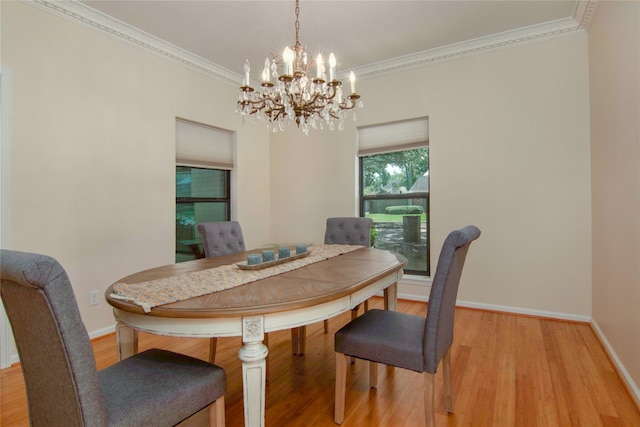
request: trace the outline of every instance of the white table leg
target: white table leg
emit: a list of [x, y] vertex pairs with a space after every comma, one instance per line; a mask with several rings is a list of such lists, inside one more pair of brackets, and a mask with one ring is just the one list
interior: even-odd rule
[[242, 362], [244, 405], [244, 418], [246, 427], [264, 427], [265, 423], [265, 410], [266, 358], [268, 353], [268, 349], [262, 342], [264, 338], [264, 319], [261, 315], [254, 317], [246, 317], [242, 319], [243, 333], [243, 346], [239, 352], [239, 357]]
[[117, 355], [119, 360], [125, 359], [133, 355], [138, 353], [138, 331], [119, 321], [116, 324]]

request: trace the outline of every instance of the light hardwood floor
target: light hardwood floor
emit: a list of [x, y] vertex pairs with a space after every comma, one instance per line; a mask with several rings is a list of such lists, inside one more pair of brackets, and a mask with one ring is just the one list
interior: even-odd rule
[[[442, 376], [440, 370], [436, 377], [436, 424], [442, 426], [640, 426], [640, 412], [614, 369], [590, 325], [467, 309], [457, 309], [454, 344], [452, 350], [452, 382], [455, 414], [447, 416], [442, 399]], [[307, 355], [292, 356], [289, 330], [270, 334], [270, 379], [267, 387], [266, 426], [333, 426], [334, 367], [333, 333], [349, 320], [349, 312], [330, 321], [330, 332], [324, 334], [322, 321], [307, 328]], [[368, 389], [368, 365], [360, 360], [348, 368], [345, 426], [396, 426], [411, 427], [424, 425], [422, 387], [422, 374], [380, 365], [377, 389]], [[218, 341], [217, 363], [227, 371], [228, 391], [226, 395], [226, 420], [229, 427], [243, 426], [241, 366], [237, 356], [241, 338], [225, 338]], [[24, 384], [19, 364], [1, 371], [0, 425], [6, 427], [29, 426]], [[140, 348], [161, 347], [206, 359], [208, 352], [208, 340], [159, 337], [141, 334]], [[111, 335], [94, 340], [93, 345], [99, 370], [116, 361], [115, 336]], [[399, 300], [398, 310], [421, 315], [426, 312], [426, 304]], [[202, 413], [185, 422], [183, 426], [207, 426], [206, 413]], [[381, 308], [383, 300], [374, 298], [370, 306]]]

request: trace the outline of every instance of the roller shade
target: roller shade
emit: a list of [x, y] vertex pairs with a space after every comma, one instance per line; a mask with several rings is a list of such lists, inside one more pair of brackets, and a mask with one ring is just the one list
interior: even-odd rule
[[182, 166], [190, 166], [233, 170], [233, 133], [228, 131], [197, 123], [181, 119], [176, 119], [176, 164]]
[[428, 117], [421, 118], [358, 128], [358, 156], [364, 156], [424, 147], [428, 146], [429, 139], [428, 130]]

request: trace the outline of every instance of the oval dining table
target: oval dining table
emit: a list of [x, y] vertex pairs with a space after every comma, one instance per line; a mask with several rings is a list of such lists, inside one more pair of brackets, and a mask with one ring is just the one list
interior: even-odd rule
[[407, 261], [402, 255], [379, 249], [362, 247], [350, 252], [292, 270], [229, 289], [154, 307], [147, 313], [138, 304], [114, 298], [112, 294], [117, 283], [131, 284], [166, 278], [178, 278], [182, 275], [246, 261], [248, 254], [259, 253], [262, 249], [211, 258], [200, 259], [153, 268], [124, 277], [109, 287], [105, 294], [106, 301], [112, 306], [116, 324], [118, 358], [123, 359], [138, 352], [138, 331], [167, 336], [207, 338], [241, 336], [243, 344], [239, 352], [242, 368], [245, 426], [265, 426], [266, 357], [269, 351], [263, 343], [265, 333], [286, 329], [299, 330], [301, 339], [304, 340], [304, 327], [349, 311], [374, 295], [384, 292], [385, 309], [395, 310], [397, 301], [397, 285]]

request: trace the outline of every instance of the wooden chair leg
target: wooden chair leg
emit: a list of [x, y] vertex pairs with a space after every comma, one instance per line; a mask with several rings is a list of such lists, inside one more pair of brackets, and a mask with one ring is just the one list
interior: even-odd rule
[[298, 350], [299, 330], [298, 328], [293, 328], [289, 331], [291, 331], [291, 338], [292, 354], [297, 354]]
[[449, 414], [454, 412], [453, 407], [452, 395], [451, 384], [451, 371], [450, 366], [451, 360], [451, 346], [443, 356], [443, 368], [444, 386], [445, 408]]
[[358, 317], [358, 313], [359, 305], [357, 306], [351, 310], [351, 320], [353, 320], [357, 318]]
[[369, 371], [370, 387], [373, 388], [377, 387], [378, 365], [376, 362], [369, 362]]
[[299, 354], [303, 355], [306, 351], [306, 325], [304, 326], [300, 326], [299, 329]]
[[328, 333], [329, 327], [329, 323], [328, 319], [325, 319], [324, 322], [324, 333]]
[[[357, 318], [358, 314], [357, 314], [359, 307], [359, 305], [356, 306], [356, 307], [351, 310], [351, 321], [352, 321]], [[350, 358], [350, 363], [353, 364], [355, 364], [355, 358], [353, 357]]]
[[370, 301], [366, 300], [364, 302], [364, 312], [370, 311], [369, 310], [369, 302]]
[[209, 407], [209, 423], [210, 427], [225, 427], [225, 405], [224, 396], [222, 396], [212, 404]]
[[434, 379], [435, 375], [424, 372], [424, 388], [425, 386], [424, 394], [425, 416], [425, 423], [426, 427], [435, 427], [435, 408], [434, 403], [435, 393], [434, 389], [435, 383]]
[[215, 361], [217, 345], [217, 338], [213, 337], [215, 338], [210, 338], [209, 353], [209, 362], [213, 364]]
[[341, 424], [344, 420], [345, 405], [346, 385], [347, 370], [348, 356], [340, 353], [335, 353], [336, 363], [335, 395], [334, 423]]
[[303, 355], [306, 350], [306, 326], [301, 326], [296, 328], [292, 328], [291, 331], [292, 353], [296, 355]]

